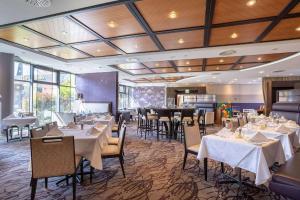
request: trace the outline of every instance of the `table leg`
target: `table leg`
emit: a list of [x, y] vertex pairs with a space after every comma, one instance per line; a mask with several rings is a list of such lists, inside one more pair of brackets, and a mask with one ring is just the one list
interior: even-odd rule
[[204, 171], [205, 177], [205, 181], [207, 181], [207, 176], [208, 176], [207, 172], [208, 168], [207, 170], [207, 163], [208, 165], [207, 161], [208, 163], [207, 158], [204, 158]]

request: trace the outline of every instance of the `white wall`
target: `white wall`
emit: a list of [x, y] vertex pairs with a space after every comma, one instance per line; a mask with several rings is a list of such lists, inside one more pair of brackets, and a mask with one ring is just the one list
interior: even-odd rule
[[224, 102], [245, 103], [263, 103], [263, 99], [262, 86], [261, 84], [246, 84], [248, 85], [242, 84], [238, 85], [238, 84], [233, 85], [209, 84], [206, 86], [207, 94], [216, 94], [217, 96], [217, 101], [220, 102]]

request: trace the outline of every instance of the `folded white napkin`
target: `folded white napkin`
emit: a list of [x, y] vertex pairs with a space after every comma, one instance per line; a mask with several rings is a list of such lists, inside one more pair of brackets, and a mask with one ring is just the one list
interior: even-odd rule
[[252, 143], [261, 143], [268, 142], [271, 140], [269, 139], [262, 134], [263, 133], [258, 132], [247, 140]]
[[233, 133], [231, 130], [225, 127], [224, 128], [217, 132], [216, 135], [222, 137], [228, 137], [232, 135]]
[[87, 134], [94, 135], [96, 134], [99, 133], [100, 130], [98, 129], [100, 128], [94, 127], [90, 128], [87, 132], [89, 133]]
[[282, 124], [275, 129], [275, 130], [280, 133], [288, 134], [292, 132], [289, 128]]
[[78, 128], [76, 124], [74, 123], [76, 122], [69, 122], [67, 126], [67, 128], [74, 129]]
[[299, 126], [295, 121], [289, 120], [286, 122], [286, 126], [293, 128], [298, 128]]
[[59, 129], [55, 128], [51, 128], [53, 129], [49, 129], [51, 130], [47, 132], [46, 135], [47, 136], [63, 136], [64, 135], [63, 132], [62, 133]]
[[243, 129], [242, 127], [242, 133], [245, 135], [253, 135], [257, 133], [257, 131], [255, 129], [251, 128], [244, 127]]

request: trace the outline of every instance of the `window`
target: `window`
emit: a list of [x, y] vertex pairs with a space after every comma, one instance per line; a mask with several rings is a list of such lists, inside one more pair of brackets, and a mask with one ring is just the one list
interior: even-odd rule
[[75, 101], [76, 97], [75, 81], [75, 75], [70, 73], [56, 71], [51, 69], [33, 66], [32, 65], [20, 62], [15, 62], [14, 69], [14, 112], [32, 112], [36, 115], [39, 120], [40, 124], [44, 124], [50, 122], [54, 120], [54, 112], [72, 112], [72, 106]]
[[119, 85], [119, 109], [133, 108], [131, 107], [133, 107], [133, 97], [132, 99], [133, 92], [133, 88], [128, 86], [123, 85]]
[[34, 81], [45, 82], [53, 83], [57, 83], [57, 73], [50, 70], [46, 70], [38, 68], [34, 68]]
[[68, 73], [64, 72], [60, 72], [60, 76], [59, 80], [60, 86], [60, 108], [60, 112], [72, 112], [72, 105], [74, 105], [75, 98], [76, 94], [74, 86], [75, 86], [75, 75]]

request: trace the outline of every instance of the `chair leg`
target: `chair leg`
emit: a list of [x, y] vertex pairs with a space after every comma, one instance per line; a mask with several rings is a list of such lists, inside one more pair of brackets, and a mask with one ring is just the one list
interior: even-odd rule
[[92, 183], [92, 178], [94, 171], [94, 169], [91, 165], [90, 168], [90, 183]]
[[83, 167], [84, 169], [83, 165], [83, 161], [81, 161], [80, 166], [80, 180], [81, 178], [80, 183], [83, 183], [83, 178], [84, 174]]
[[187, 158], [188, 154], [185, 150], [184, 157], [183, 166], [183, 170], [184, 170]]
[[224, 164], [225, 163], [221, 162], [221, 172], [224, 173]]
[[124, 179], [125, 177], [124, 166], [123, 165], [124, 161], [123, 160], [123, 156], [120, 156], [119, 159], [122, 171], [123, 175]]
[[73, 181], [72, 179], [73, 193], [73, 200], [76, 200], [76, 172], [75, 172], [72, 177]]
[[45, 178], [45, 188], [48, 189], [48, 178]]
[[157, 119], [157, 124], [156, 128], [157, 132], [157, 141], [159, 141], [159, 121]]
[[65, 178], [66, 178], [66, 185], [69, 185], [69, 176], [67, 174]]
[[35, 198], [36, 189], [37, 183], [37, 179], [32, 178], [31, 181], [31, 190], [32, 188], [31, 193], [31, 200], [34, 200]]

